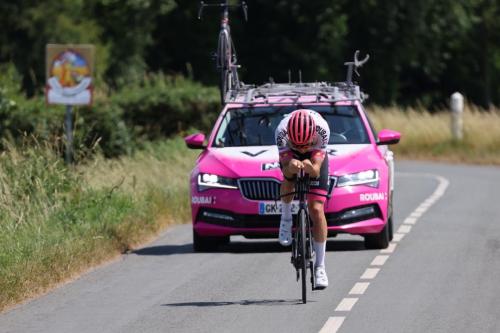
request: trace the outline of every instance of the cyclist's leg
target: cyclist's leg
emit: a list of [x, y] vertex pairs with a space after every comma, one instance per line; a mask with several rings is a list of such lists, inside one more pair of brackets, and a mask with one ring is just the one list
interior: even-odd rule
[[326, 242], [327, 236], [327, 223], [324, 211], [324, 205], [323, 201], [319, 200], [309, 200], [308, 203], [309, 212], [311, 219], [313, 222], [313, 235], [315, 242]]
[[[294, 195], [290, 195], [288, 196], [282, 197], [281, 201], [282, 203], [282, 212], [280, 220], [279, 240], [281, 245], [286, 246], [290, 245], [292, 240], [291, 230], [292, 230], [292, 202]], [[288, 193], [293, 192], [295, 187], [295, 178], [288, 178], [286, 174], [285, 177], [280, 187], [280, 191], [281, 195]]]
[[[313, 235], [314, 239], [313, 244], [316, 255], [315, 267], [323, 269], [322, 270], [321, 274], [318, 274], [316, 282], [321, 287], [325, 287], [329, 284], [324, 269], [325, 265], [324, 261], [326, 248], [327, 230], [327, 223], [324, 211], [324, 203], [327, 199], [324, 197], [312, 194], [308, 196], [308, 205], [309, 211], [313, 225]], [[320, 177], [311, 180], [310, 190], [319, 194], [326, 194], [328, 190], [328, 158], [325, 156], [320, 172]]]
[[[315, 242], [325, 242], [327, 237], [327, 224], [324, 209], [325, 197], [318, 195], [310, 194], [308, 197], [308, 206], [310, 215], [313, 222], [313, 234]], [[310, 183], [310, 191], [320, 194], [326, 195], [329, 187], [328, 178], [328, 157], [326, 156], [323, 161], [320, 171], [320, 176], [317, 178], [311, 178]]]

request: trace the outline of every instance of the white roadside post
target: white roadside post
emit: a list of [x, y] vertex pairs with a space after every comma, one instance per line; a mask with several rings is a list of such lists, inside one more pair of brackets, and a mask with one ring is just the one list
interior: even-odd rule
[[450, 103], [451, 113], [451, 127], [452, 135], [453, 139], [458, 140], [463, 140], [463, 119], [464, 103], [464, 99], [463, 95], [456, 91], [451, 97]]

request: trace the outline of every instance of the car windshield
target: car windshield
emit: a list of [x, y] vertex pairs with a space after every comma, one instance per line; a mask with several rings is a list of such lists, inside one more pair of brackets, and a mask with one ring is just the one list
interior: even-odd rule
[[[275, 145], [274, 133], [278, 125], [285, 115], [297, 109], [297, 106], [271, 106], [269, 107], [251, 107], [230, 109], [225, 115], [217, 131], [213, 146], [220, 147], [256, 146], [267, 145]], [[325, 118], [329, 125], [330, 129], [330, 137], [329, 144], [365, 144], [370, 142], [366, 129], [357, 109], [355, 106], [301, 106], [301, 107], [314, 110], [321, 114]]]

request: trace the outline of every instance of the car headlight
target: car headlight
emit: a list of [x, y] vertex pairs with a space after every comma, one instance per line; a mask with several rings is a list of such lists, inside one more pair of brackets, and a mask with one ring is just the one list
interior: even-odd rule
[[223, 177], [213, 174], [203, 173], [198, 174], [198, 191], [202, 191], [213, 188], [238, 189], [236, 180], [234, 179]]
[[360, 185], [364, 185], [376, 188], [379, 186], [379, 174], [378, 170], [368, 170], [356, 173], [349, 174], [338, 177], [336, 186], [339, 187], [351, 186]]

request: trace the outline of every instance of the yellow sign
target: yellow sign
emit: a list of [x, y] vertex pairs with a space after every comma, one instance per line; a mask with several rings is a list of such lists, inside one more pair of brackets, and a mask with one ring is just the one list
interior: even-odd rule
[[48, 44], [46, 48], [46, 75], [47, 79], [46, 90], [46, 99], [48, 104], [83, 105], [92, 104], [92, 93], [93, 91], [92, 78], [94, 63], [94, 45], [74, 45], [68, 44], [64, 45], [54, 44]]

